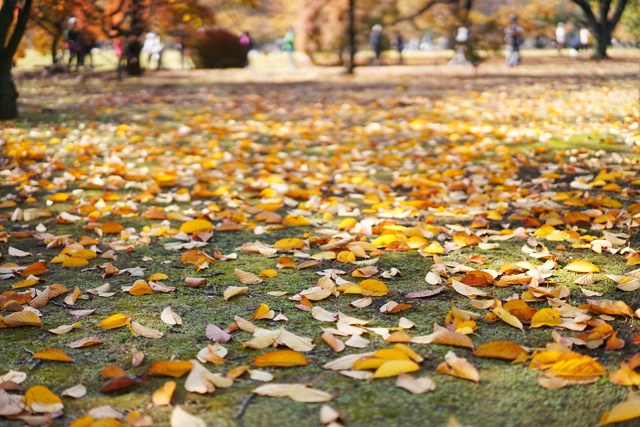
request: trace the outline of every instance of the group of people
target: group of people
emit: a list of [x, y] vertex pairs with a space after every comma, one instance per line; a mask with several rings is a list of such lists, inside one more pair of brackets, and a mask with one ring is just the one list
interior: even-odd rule
[[65, 50], [69, 51], [68, 66], [69, 70], [71, 70], [73, 61], [75, 60], [75, 70], [79, 71], [81, 67], [86, 69], [85, 58], [89, 56], [89, 67], [94, 68], [92, 50], [96, 45], [95, 38], [88, 32], [79, 27], [76, 17], [71, 17], [68, 22], [68, 28], [65, 34]]
[[575, 54], [582, 50], [588, 50], [591, 46], [591, 34], [588, 28], [584, 27], [580, 28], [576, 36], [573, 37], [572, 40], [568, 41], [568, 36], [565, 22], [560, 22], [557, 27], [555, 32], [558, 55], [561, 55], [562, 48], [570, 47]]

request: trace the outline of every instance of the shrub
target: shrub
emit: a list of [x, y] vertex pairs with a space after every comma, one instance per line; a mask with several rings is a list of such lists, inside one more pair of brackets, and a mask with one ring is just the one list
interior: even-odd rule
[[240, 42], [239, 38], [228, 31], [221, 29], [206, 29], [197, 34], [191, 44], [191, 56], [196, 68], [212, 69], [229, 68], [244, 68], [247, 64], [247, 50]]

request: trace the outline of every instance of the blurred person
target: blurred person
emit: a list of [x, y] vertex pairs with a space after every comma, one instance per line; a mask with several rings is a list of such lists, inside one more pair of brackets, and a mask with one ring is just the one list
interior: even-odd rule
[[465, 54], [466, 46], [469, 40], [470, 32], [465, 26], [458, 28], [455, 40], [456, 42], [456, 52], [453, 58], [449, 61], [448, 65], [463, 65], [467, 64], [467, 59], [465, 58]]
[[81, 42], [81, 35], [82, 35], [75, 17], [71, 17], [68, 21], [68, 28], [65, 34], [65, 40], [66, 46], [69, 51], [68, 67], [70, 72], [71, 70], [72, 63], [75, 57], [76, 63], [76, 72], [79, 68], [79, 67], [84, 65], [84, 54]]
[[591, 45], [591, 34], [588, 28], [584, 27], [582, 27], [579, 32], [580, 50], [588, 51], [590, 49]]
[[521, 65], [521, 61], [519, 49], [523, 39], [523, 30], [518, 23], [518, 18], [515, 14], [510, 16], [510, 24], [505, 31], [505, 40], [507, 44], [506, 60], [507, 66], [514, 66]]
[[556, 36], [556, 40], [558, 55], [561, 55], [561, 50], [565, 47], [566, 39], [566, 33], [565, 24], [564, 22], [560, 22], [557, 27], [555, 32]]
[[288, 68], [294, 69], [297, 68], [294, 56], [294, 51], [295, 33], [292, 27], [290, 27], [283, 38], [282, 45], [282, 50], [289, 53], [289, 60], [290, 62]]
[[370, 65], [373, 63], [380, 66], [380, 61], [382, 50], [382, 25], [374, 25], [369, 39], [370, 45], [375, 55], [375, 60], [370, 61]]
[[160, 70], [162, 66], [162, 55], [165, 47], [161, 40], [159, 36], [152, 32], [147, 34], [146, 34], [144, 43], [141, 51], [148, 54], [147, 64], [149, 67], [152, 61], [157, 61], [156, 70]]

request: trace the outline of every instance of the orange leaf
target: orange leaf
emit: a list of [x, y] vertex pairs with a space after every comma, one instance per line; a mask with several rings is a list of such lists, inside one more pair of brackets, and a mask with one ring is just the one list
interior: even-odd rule
[[61, 399], [56, 395], [51, 392], [48, 388], [40, 385], [36, 385], [28, 389], [23, 396], [24, 403], [35, 412], [46, 413], [53, 413], [63, 410], [63, 405]]
[[288, 257], [281, 257], [278, 261], [277, 265], [275, 266], [279, 269], [288, 268], [293, 268], [297, 267], [295, 262], [292, 258]]
[[496, 341], [488, 343], [482, 345], [475, 350], [474, 355], [479, 357], [494, 358], [509, 360], [514, 360], [527, 357], [527, 351], [517, 344], [509, 341]]
[[252, 360], [254, 364], [259, 367], [266, 367], [270, 366], [277, 367], [304, 366], [309, 365], [310, 363], [305, 356], [298, 352], [293, 350], [281, 350], [269, 352]]
[[531, 320], [530, 328], [537, 328], [543, 326], [556, 326], [562, 323], [561, 313], [555, 309], [547, 308], [543, 308], [534, 314]]
[[120, 367], [117, 365], [113, 364], [104, 368], [101, 372], [100, 376], [103, 377], [111, 378], [122, 377], [127, 376], [127, 373]]
[[100, 229], [101, 229], [104, 234], [117, 234], [124, 230], [123, 226], [117, 223], [112, 221], [108, 221], [101, 225]]
[[630, 394], [627, 401], [621, 403], [615, 406], [609, 411], [605, 412], [602, 416], [598, 425], [604, 425], [634, 419], [640, 417], [640, 395], [636, 394]]
[[137, 296], [139, 296], [149, 294], [153, 294], [154, 290], [146, 283], [142, 280], [137, 280], [128, 292], [132, 295]]
[[19, 274], [23, 277], [27, 277], [31, 275], [33, 275], [37, 276], [42, 274], [48, 271], [47, 264], [46, 262], [41, 261], [30, 265]]
[[55, 349], [44, 349], [37, 352], [31, 357], [33, 358], [47, 360], [66, 362], [74, 363], [75, 361], [72, 359], [62, 351], [58, 349]]
[[625, 345], [625, 341], [619, 338], [617, 338], [618, 331], [617, 331], [613, 333], [613, 334], [607, 342], [605, 350], [608, 351], [614, 351], [622, 349]]
[[151, 375], [162, 376], [167, 376], [177, 378], [181, 377], [192, 369], [192, 364], [188, 361], [165, 361], [163, 362], [158, 362], [154, 363], [148, 368], [146, 372]]

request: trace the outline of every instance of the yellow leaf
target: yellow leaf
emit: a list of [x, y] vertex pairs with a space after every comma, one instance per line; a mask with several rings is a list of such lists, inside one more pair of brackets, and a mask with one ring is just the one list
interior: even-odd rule
[[249, 296], [248, 291], [248, 287], [242, 287], [230, 286], [224, 291], [223, 296], [226, 302], [227, 301], [232, 297], [240, 294], [243, 293]]
[[81, 258], [72, 258], [74, 257], [66, 259], [62, 262], [61, 267], [61, 268], [74, 267], [81, 267], [86, 265], [89, 263], [87, 259]]
[[120, 314], [116, 314], [107, 318], [100, 322], [97, 326], [98, 328], [107, 329], [112, 329], [119, 328], [125, 326], [130, 317]]
[[388, 294], [388, 290], [385, 284], [379, 280], [373, 279], [368, 279], [360, 282], [359, 286], [362, 290], [362, 295], [379, 296], [383, 296]]
[[555, 309], [549, 308], [543, 308], [534, 314], [531, 320], [530, 328], [537, 328], [543, 326], [556, 326], [562, 323], [561, 313]]
[[420, 369], [419, 365], [413, 361], [406, 359], [408, 360], [392, 360], [388, 361], [383, 364], [376, 370], [374, 374], [374, 378], [383, 378], [387, 377], [396, 376], [401, 373], [406, 373], [416, 371]]
[[582, 273], [591, 273], [598, 272], [601, 270], [597, 266], [587, 261], [581, 260], [575, 260], [566, 265], [565, 269], [573, 272]]
[[162, 406], [168, 406], [170, 403], [174, 392], [176, 388], [176, 383], [173, 381], [166, 381], [163, 386], [162, 386], [154, 392], [152, 396], [152, 400], [155, 405]]
[[281, 223], [286, 226], [301, 226], [308, 225], [309, 221], [305, 218], [301, 216], [297, 215], [289, 215], [284, 219], [285, 220]]
[[36, 385], [28, 389], [23, 396], [24, 403], [35, 412], [46, 413], [53, 413], [63, 410], [63, 405], [61, 399], [56, 395], [51, 392], [48, 388], [40, 385]]
[[275, 315], [275, 313], [272, 309], [271, 311], [268, 305], [264, 303], [261, 303], [251, 319], [252, 321], [264, 319], [272, 319]]
[[282, 239], [276, 242], [273, 246], [276, 249], [286, 250], [301, 249], [306, 245], [303, 240], [296, 238], [292, 238], [290, 239]]
[[168, 279], [168, 276], [166, 274], [162, 273], [154, 273], [146, 280], [151, 281], [159, 281], [163, 280]]
[[20, 312], [16, 312], [4, 317], [0, 318], [0, 328], [4, 327], [11, 328], [9, 327], [32, 326], [41, 326], [41, 320], [38, 315], [31, 311], [22, 311]]
[[179, 231], [183, 232], [187, 234], [191, 234], [198, 231], [209, 231], [213, 229], [213, 224], [207, 220], [199, 219], [195, 219], [186, 222], [181, 225]]
[[501, 307], [497, 307], [492, 310], [494, 314], [498, 316], [502, 320], [506, 323], [519, 329], [524, 332], [522, 324], [519, 319], [511, 314]]
[[271, 269], [268, 269], [264, 270], [257, 276], [262, 277], [267, 277], [272, 278], [277, 276], [277, 272], [275, 270]]
[[356, 260], [355, 255], [353, 252], [349, 251], [341, 251], [337, 256], [337, 261], [339, 262], [351, 264], [355, 264]]

